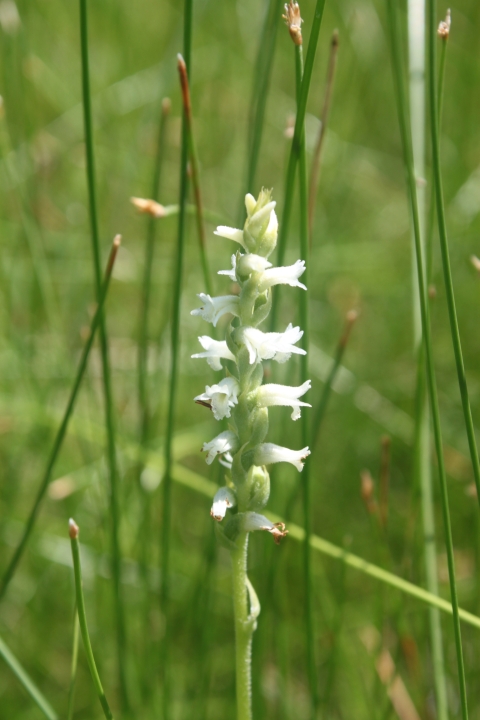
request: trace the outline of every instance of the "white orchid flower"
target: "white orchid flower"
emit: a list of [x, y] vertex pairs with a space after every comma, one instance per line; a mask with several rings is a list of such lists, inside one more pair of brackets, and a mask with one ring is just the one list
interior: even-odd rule
[[227, 313], [238, 315], [239, 297], [235, 295], [220, 296], [212, 298], [209, 294], [201, 293], [197, 295], [203, 304], [202, 307], [192, 310], [190, 315], [199, 315], [205, 320], [212, 323], [215, 328], [220, 317]]
[[264, 465], [273, 464], [279, 462], [286, 462], [295, 466], [300, 473], [305, 465], [302, 461], [310, 454], [310, 449], [307, 447], [297, 451], [277, 445], [273, 443], [261, 443], [256, 448], [253, 462], [257, 465]]
[[205, 358], [210, 366], [213, 370], [221, 370], [222, 368], [221, 359], [225, 359], [235, 361], [235, 357], [228, 348], [226, 341], [218, 341], [213, 339], [208, 336], [199, 336], [198, 339], [205, 351], [201, 353], [193, 354], [192, 359]]
[[208, 465], [212, 464], [217, 455], [221, 455], [230, 451], [235, 451], [239, 448], [239, 443], [237, 435], [231, 431], [225, 431], [221, 433], [208, 443], [204, 443], [202, 450], [203, 452], [207, 452], [206, 462]]
[[296, 347], [295, 343], [299, 341], [303, 336], [303, 332], [298, 326], [294, 327], [290, 323], [284, 333], [264, 333], [256, 328], [250, 327], [245, 328], [242, 333], [243, 341], [249, 353], [249, 360], [250, 364], [267, 359], [274, 359], [280, 363], [286, 362], [290, 358], [292, 353], [301, 354], [305, 355], [306, 351], [301, 348]]
[[210, 407], [216, 420], [230, 417], [231, 410], [238, 402], [238, 395], [240, 388], [237, 380], [232, 377], [227, 377], [217, 384], [210, 386], [206, 386], [205, 393], [194, 398], [195, 401]]
[[279, 544], [281, 539], [287, 535], [288, 531], [285, 530], [285, 523], [273, 523], [264, 516], [254, 512], [245, 512], [243, 519], [243, 529], [248, 532], [260, 530], [270, 532], [273, 536], [276, 544]]
[[299, 287], [305, 290], [307, 290], [306, 286], [298, 281], [298, 279], [305, 271], [305, 262], [302, 260], [297, 260], [293, 265], [284, 267], [272, 267], [264, 270], [259, 286], [259, 291], [263, 292], [271, 286], [279, 284], [286, 284], [292, 287]]
[[215, 520], [220, 521], [225, 517], [227, 509], [236, 506], [236, 498], [234, 493], [229, 487], [222, 487], [217, 492], [214, 497], [210, 514]]
[[244, 247], [243, 230], [238, 229], [225, 226], [218, 226], [214, 232], [217, 236], [232, 240], [238, 243]]
[[236, 253], [231, 256], [232, 269], [230, 270], [223, 270], [217, 272], [219, 273], [216, 274], [227, 276], [232, 282], [236, 282]]
[[292, 420], [297, 420], [301, 414], [300, 407], [311, 407], [311, 405], [298, 399], [307, 392], [311, 386], [311, 381], [308, 380], [300, 386], [295, 387], [276, 384], [264, 384], [251, 394], [259, 407], [279, 406], [290, 406], [293, 411], [291, 416]]

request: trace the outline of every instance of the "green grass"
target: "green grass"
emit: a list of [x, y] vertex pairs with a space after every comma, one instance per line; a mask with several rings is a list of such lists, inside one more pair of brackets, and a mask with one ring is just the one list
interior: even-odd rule
[[[348, 310], [360, 312], [335, 378], [310, 461], [311, 573], [317, 684], [321, 716], [366, 720], [397, 717], [361, 638], [371, 625], [383, 636], [420, 717], [433, 717], [434, 686], [429, 617], [413, 447], [417, 362], [412, 346], [412, 306], [409, 210], [395, 104], [384, 1], [354, 3], [326, 3], [306, 108], [306, 160], [310, 169], [324, 95], [332, 32], [338, 28], [341, 43], [322, 161], [309, 266], [311, 421], [316, 418]], [[172, 103], [162, 162], [161, 204], [179, 203], [182, 104], [176, 64], [183, 47], [183, 5], [171, 2], [89, 2], [89, 52], [100, 258], [102, 268], [113, 235], [123, 236], [106, 306], [117, 453], [122, 592], [125, 616], [125, 673], [134, 717], [162, 718], [161, 664], [165, 633], [161, 601], [162, 478], [165, 466], [178, 213], [158, 221], [155, 228], [143, 381], [147, 390], [139, 404], [138, 337], [145, 287], [145, 219], [130, 206], [129, 197], [151, 197], [157, 155], [160, 101], [168, 95]], [[0, 574], [4, 573], [23, 532], [71, 391], [95, 301], [85, 167], [78, 4], [17, 0], [22, 25], [10, 35], [1, 29], [0, 212]], [[72, 516], [80, 526], [84, 595], [90, 638], [102, 684], [115, 718], [129, 717], [122, 710], [111, 565], [111, 516], [100, 349], [95, 344], [48, 490], [24, 554], [0, 606], [0, 638], [57, 715], [67, 717], [71, 679], [75, 595], [67, 523]], [[198, 450], [214, 435], [213, 423], [192, 399], [217, 377], [204, 364], [189, 358], [210, 328], [189, 314], [205, 287], [191, 190], [186, 210], [176, 392], [171, 452], [168, 612], [169, 715], [174, 720], [193, 717], [208, 720], [234, 718], [234, 636], [229, 553], [216, 541], [209, 512], [212, 488], [224, 481], [219, 468], [208, 468]], [[190, 89], [211, 275], [229, 266], [232, 245], [212, 235], [216, 221], [235, 226], [247, 171], [254, 180], [253, 193], [272, 186], [282, 223], [290, 142], [283, 133], [296, 104], [293, 46], [280, 18], [269, 77], [272, 34], [265, 49], [258, 45], [276, 2], [193, 3]], [[456, 306], [474, 428], [480, 413], [480, 369], [478, 361], [478, 277], [468, 258], [480, 254], [480, 204], [477, 199], [480, 132], [475, 113], [475, 90], [480, 81], [478, 3], [465, 0], [453, 13], [445, 73], [440, 143], [443, 192]], [[301, 480], [293, 469], [277, 468], [268, 509], [272, 516], [290, 516], [291, 534], [278, 548], [260, 533], [250, 538], [250, 577], [262, 607], [253, 644], [253, 696], [255, 720], [307, 720], [311, 705], [305, 633]], [[480, 617], [480, 522], [451, 339], [437, 230], [432, 245], [432, 280], [437, 292], [430, 309], [460, 609]], [[367, 467], [378, 478], [380, 437], [392, 436], [388, 533], [379, 536], [360, 498], [360, 472]], [[0, 716], [34, 720], [43, 716], [33, 696], [0, 657]], [[461, 623], [469, 717], [480, 714], [480, 629]], [[102, 717], [81, 639], [76, 674], [74, 720]], [[448, 609], [449, 594], [437, 465], [432, 464], [440, 611]], [[440, 612], [450, 718], [455, 717], [460, 700], [451, 616]], [[302, 430], [282, 408], [271, 411], [271, 441], [300, 448]], [[296, 181], [284, 257], [286, 264], [299, 258], [301, 212]], [[298, 324], [300, 290], [280, 293], [276, 325]], [[273, 368], [276, 382], [300, 383], [301, 367], [295, 361]], [[301, 5], [306, 53], [316, 4], [310, 0]], [[148, 437], [142, 439], [141, 421], [148, 408]]]

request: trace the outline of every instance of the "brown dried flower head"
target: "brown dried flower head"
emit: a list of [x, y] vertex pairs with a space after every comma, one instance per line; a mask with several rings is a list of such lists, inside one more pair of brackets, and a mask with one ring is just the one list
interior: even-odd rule
[[299, 46], [302, 45], [303, 40], [302, 38], [301, 25], [303, 21], [301, 17], [300, 8], [298, 3], [291, 0], [289, 4], [285, 4], [285, 14], [282, 16], [285, 21], [290, 33], [290, 35], [295, 44]]
[[161, 218], [165, 216], [165, 209], [162, 205], [155, 201], [151, 199], [147, 199], [132, 197], [131, 200], [132, 204], [142, 213], [148, 214], [155, 218]]

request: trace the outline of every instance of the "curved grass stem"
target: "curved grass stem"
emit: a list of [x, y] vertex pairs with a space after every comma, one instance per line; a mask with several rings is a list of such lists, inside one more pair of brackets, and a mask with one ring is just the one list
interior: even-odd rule
[[[114, 413], [107, 333], [103, 312], [100, 316], [99, 335], [102, 364], [106, 430], [107, 434], [107, 454], [110, 484], [111, 559], [117, 645], [117, 657], [119, 682], [122, 704], [125, 711], [129, 712], [129, 703], [126, 674], [126, 628], [121, 586], [121, 554], [119, 537], [120, 513], [117, 461], [116, 457]], [[95, 178], [94, 149], [89, 68], [88, 25], [87, 0], [79, 0], [80, 10], [80, 27], [83, 107], [86, 157], [86, 169], [89, 205], [89, 210], [95, 281], [97, 298], [101, 297], [101, 254], [99, 236]]]
[[43, 714], [49, 720], [58, 720], [58, 716], [49, 703], [34, 683], [15, 656], [0, 636], [0, 656], [20, 682], [28, 694], [36, 704]]
[[108, 292], [113, 267], [120, 243], [120, 236], [117, 236], [113, 243], [106, 269], [99, 302], [90, 327], [90, 333], [84, 347], [78, 367], [76, 376], [62, 421], [56, 435], [36, 497], [25, 525], [21, 539], [5, 572], [0, 583], [0, 599], [3, 597], [14, 574], [25, 549], [35, 524], [41, 505], [50, 482], [53, 470], [67, 431], [69, 421], [73, 411], [78, 393], [87, 365], [88, 358], [92, 347], [96, 331], [99, 326]]
[[113, 716], [106, 698], [96, 665], [90, 640], [86, 616], [85, 604], [82, 586], [82, 580], [80, 556], [78, 535], [80, 530], [72, 518], [69, 522], [69, 532], [71, 543], [72, 556], [74, 572], [77, 608], [79, 624], [88, 664], [91, 675], [102, 709], [107, 720], [113, 720]]

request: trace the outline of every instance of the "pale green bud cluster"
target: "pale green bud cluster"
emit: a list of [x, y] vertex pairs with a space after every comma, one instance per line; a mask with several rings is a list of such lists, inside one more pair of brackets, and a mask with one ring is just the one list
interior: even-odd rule
[[221, 360], [230, 361], [234, 366], [224, 379], [205, 389], [205, 393], [196, 397], [196, 401], [211, 408], [216, 419], [229, 418], [229, 428], [204, 445], [208, 464], [218, 455], [228, 470], [226, 487], [220, 489], [214, 499], [211, 514], [218, 521], [223, 521], [229, 509], [237, 506], [238, 512], [230, 513], [222, 526], [226, 540], [234, 541], [240, 532], [263, 530], [271, 532], [277, 542], [285, 534], [284, 527], [272, 523], [259, 513], [266, 505], [270, 492], [270, 478], [266, 465], [277, 462], [290, 462], [300, 471], [303, 467], [303, 461], [310, 453], [308, 448], [296, 451], [265, 442], [269, 425], [268, 408], [274, 405], [291, 407], [294, 421], [300, 416], [300, 407], [309, 405], [299, 399], [310, 387], [310, 380], [298, 387], [263, 383], [263, 360], [271, 359], [281, 363], [286, 362], [292, 353], [305, 354], [304, 350], [296, 346], [303, 334], [300, 328], [289, 325], [283, 333], [264, 332], [257, 328], [267, 317], [271, 308], [272, 287], [278, 283], [307, 289], [297, 280], [306, 268], [301, 260], [288, 267], [274, 268], [267, 259], [277, 245], [278, 223], [270, 191], [262, 190], [257, 200], [249, 193], [245, 199], [247, 217], [243, 230], [221, 226], [214, 233], [239, 243], [242, 247], [232, 258], [232, 270], [220, 271], [239, 285], [240, 294], [213, 298], [201, 292], [202, 307], [191, 312], [216, 325], [220, 317], [227, 313], [233, 315], [222, 342], [202, 335], [199, 340], [205, 351], [192, 357], [204, 357], [215, 370], [223, 369]]

